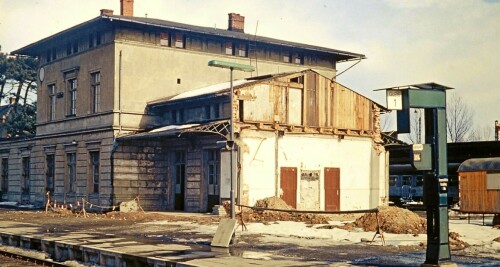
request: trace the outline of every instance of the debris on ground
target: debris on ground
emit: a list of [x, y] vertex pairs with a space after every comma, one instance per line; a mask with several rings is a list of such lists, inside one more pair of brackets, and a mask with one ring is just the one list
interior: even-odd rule
[[139, 211], [139, 205], [137, 201], [137, 199], [134, 199], [130, 201], [124, 201], [120, 203], [119, 204], [119, 210], [122, 212], [135, 212]]
[[256, 201], [255, 207], [265, 208], [272, 209], [291, 210], [293, 209], [292, 207], [287, 204], [284, 200], [278, 197], [272, 196], [274, 197], [270, 197], [259, 200]]
[[[426, 234], [426, 220], [415, 213], [409, 210], [391, 206], [379, 206], [378, 221], [381, 230], [388, 233], [403, 234]], [[365, 231], [377, 231], [377, 213], [368, 213], [355, 220], [353, 226], [361, 228]]]
[[492, 240], [495, 242], [499, 242], [500, 244], [500, 237], [498, 237]]
[[459, 239], [460, 235], [458, 233], [454, 232], [450, 232], [449, 235], [449, 244], [451, 249], [456, 249], [454, 250], [462, 249], [466, 248], [470, 246], [469, 244]]
[[276, 197], [269, 197], [257, 201], [254, 207], [269, 209], [289, 210], [292, 212], [281, 211], [257, 210], [249, 209], [247, 208], [243, 209], [240, 216], [242, 216], [244, 222], [259, 222], [266, 223], [278, 221], [289, 221], [304, 222], [308, 224], [328, 224], [327, 217], [322, 215], [303, 213], [295, 213], [291, 211], [294, 209], [285, 202], [285, 201], [280, 198]]

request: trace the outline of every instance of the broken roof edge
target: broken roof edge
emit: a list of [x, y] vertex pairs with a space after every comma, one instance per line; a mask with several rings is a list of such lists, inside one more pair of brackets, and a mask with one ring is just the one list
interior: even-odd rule
[[[212, 125], [218, 125], [230, 122], [226, 119], [219, 120], [215, 120], [198, 123], [190, 123], [175, 125], [168, 125], [160, 126], [156, 128], [141, 132], [120, 136], [116, 138], [118, 141], [122, 141], [142, 139], [161, 137], [174, 136], [179, 137], [183, 133], [188, 132], [192, 132], [209, 133], [209, 132], [200, 130], [204, 127]], [[197, 128], [201, 131], [196, 131]], [[218, 133], [213, 132], [214, 135]]]
[[[180, 102], [189, 101], [200, 100], [211, 97], [214, 97], [218, 95], [228, 94], [230, 89], [230, 81], [226, 81], [228, 82], [224, 82], [203, 87], [184, 92], [179, 94], [154, 100], [147, 103], [147, 107], [156, 107], [168, 105], [174, 105]], [[308, 69], [308, 70], [288, 72], [273, 74], [268, 74], [237, 80], [233, 80], [233, 90], [252, 85], [257, 83], [262, 82], [276, 78], [282, 77], [293, 74], [298, 73], [304, 72], [310, 70], [314, 72], [314, 70]]]
[[[188, 101], [201, 100], [207, 98], [229, 93], [230, 87], [229, 81], [188, 91], [172, 96], [166, 97], [148, 102], [146, 106], [153, 108], [163, 106], [169, 106], [177, 104], [181, 102]], [[382, 112], [390, 111], [386, 107], [350, 88], [334, 80], [321, 74], [313, 69], [306, 69], [304, 70], [262, 75], [248, 78], [241, 80], [233, 80], [233, 90], [253, 85], [261, 82], [265, 82], [290, 75], [309, 72], [312, 72], [331, 81], [335, 84], [337, 84], [355, 93], [356, 94], [369, 100], [380, 108]], [[212, 87], [217, 89], [212, 90], [207, 89]], [[220, 85], [220, 88], [216, 87]]]

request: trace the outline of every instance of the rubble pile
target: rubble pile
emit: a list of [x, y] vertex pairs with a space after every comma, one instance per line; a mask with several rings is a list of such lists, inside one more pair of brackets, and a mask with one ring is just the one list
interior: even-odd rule
[[[381, 229], [385, 232], [399, 234], [426, 234], [426, 220], [415, 213], [406, 209], [390, 206], [381, 206], [379, 209], [378, 218]], [[363, 228], [364, 231], [377, 231], [377, 217], [376, 213], [368, 213], [355, 220], [354, 225], [356, 227]]]
[[[244, 222], [261, 222], [266, 223], [278, 221], [289, 221], [304, 222], [308, 224], [328, 224], [327, 218], [325, 216], [313, 214], [301, 213], [286, 212], [278, 211], [269, 211], [267, 210], [261, 211], [249, 209], [244, 209], [242, 212], [242, 217]], [[271, 209], [290, 210], [294, 209], [284, 202], [281, 198], [275, 197], [271, 197], [263, 199], [257, 201], [255, 207]]]
[[454, 232], [450, 232], [449, 235], [449, 244], [451, 249], [463, 249], [470, 246], [469, 244], [459, 239], [460, 235], [458, 233]]

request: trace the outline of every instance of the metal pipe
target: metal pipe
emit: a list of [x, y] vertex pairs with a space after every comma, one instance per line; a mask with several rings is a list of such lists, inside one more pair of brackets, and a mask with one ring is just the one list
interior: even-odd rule
[[233, 126], [234, 121], [233, 117], [234, 113], [234, 103], [233, 80], [233, 66], [230, 69], [230, 135], [229, 139], [230, 143], [230, 166], [231, 164], [230, 171], [230, 218], [235, 220], [235, 206], [234, 185], [234, 174], [235, 170], [234, 149], [234, 124]]

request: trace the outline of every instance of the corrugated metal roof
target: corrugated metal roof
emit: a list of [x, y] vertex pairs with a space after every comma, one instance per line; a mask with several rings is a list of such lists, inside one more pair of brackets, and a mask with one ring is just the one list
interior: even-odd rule
[[497, 158], [477, 158], [469, 159], [465, 161], [459, 166], [458, 171], [458, 172], [477, 171], [479, 171], [500, 170], [500, 157], [495, 157]]
[[17, 54], [34, 55], [36, 49], [47, 49], [42, 43], [49, 41], [54, 38], [64, 35], [71, 31], [79, 29], [83, 27], [88, 27], [94, 23], [99, 23], [105, 21], [109, 23], [125, 23], [163, 28], [210, 35], [218, 36], [243, 40], [249, 42], [253, 42], [271, 44], [321, 52], [336, 54], [336, 61], [345, 61], [355, 59], [363, 59], [367, 57], [362, 54], [345, 51], [323, 47], [287, 41], [271, 38], [222, 29], [198, 26], [163, 20], [151, 18], [135, 17], [129, 17], [117, 15], [103, 15], [80, 24], [31, 44], [12, 52], [12, 54]]

